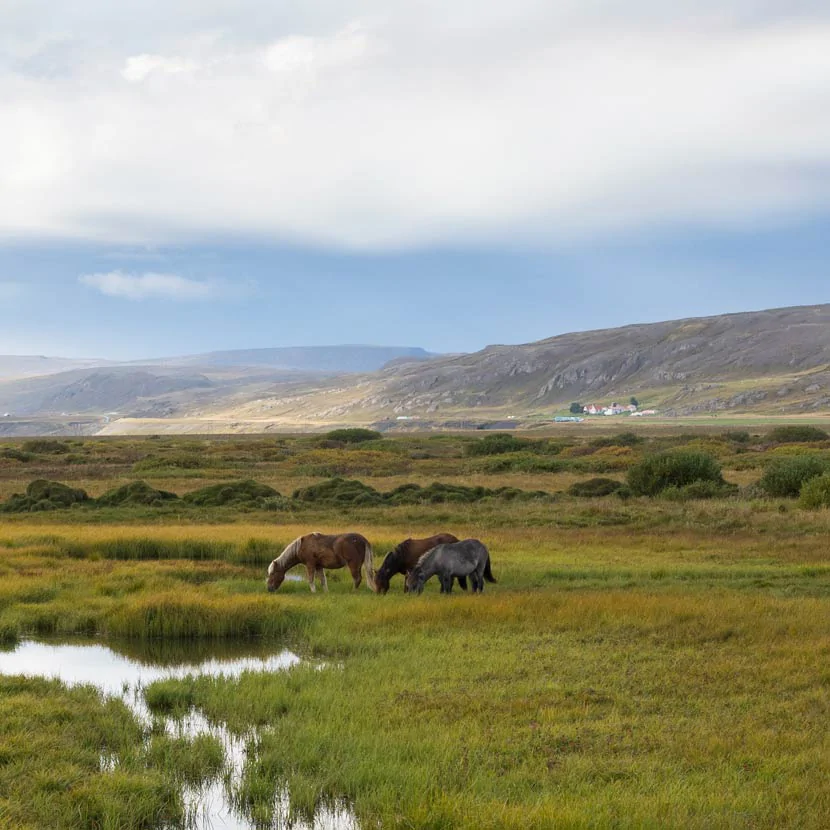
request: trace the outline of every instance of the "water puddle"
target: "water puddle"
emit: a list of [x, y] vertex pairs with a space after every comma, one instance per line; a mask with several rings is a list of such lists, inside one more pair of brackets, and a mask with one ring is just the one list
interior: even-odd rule
[[[191, 739], [199, 735], [210, 735], [221, 741], [225, 754], [225, 768], [219, 776], [199, 787], [184, 786], [182, 793], [188, 830], [264, 830], [268, 828], [290, 828], [294, 830], [358, 830], [359, 825], [345, 803], [319, 809], [311, 822], [291, 821], [288, 792], [278, 788], [274, 804], [274, 820], [268, 825], [252, 821], [234, 806], [234, 795], [238, 790], [247, 758], [246, 748], [255, 744], [258, 733], [254, 729], [243, 735], [232, 734], [225, 725], [210, 722], [195, 708], [183, 717], [159, 717], [151, 714], [144, 697], [144, 687], [158, 680], [205, 676], [235, 678], [246, 672], [266, 672], [285, 671], [302, 661], [288, 649], [277, 653], [257, 645], [216, 647], [211, 644], [195, 646], [177, 644], [173, 646], [121, 644], [123, 655], [102, 644], [70, 642], [55, 643], [28, 640], [7, 651], [0, 651], [0, 674], [58, 679], [69, 686], [92, 685], [105, 695], [123, 700], [148, 733], [160, 725], [169, 736]], [[103, 772], [114, 771], [118, 765], [118, 756], [102, 753], [101, 766]]]

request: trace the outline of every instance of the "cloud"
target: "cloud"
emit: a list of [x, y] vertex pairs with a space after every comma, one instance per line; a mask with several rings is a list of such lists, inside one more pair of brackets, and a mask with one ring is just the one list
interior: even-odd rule
[[[677, 227], [733, 227], [795, 220], [830, 209], [830, 10], [825, 3], [799, 0], [784, 4], [763, 0], [635, 0], [625, 5], [604, 0], [520, 0], [508, 6], [495, 0], [408, 3], [322, 0], [287, 10], [261, 0], [214, 0], [206, 4], [81, 0], [46, 16], [44, 3], [34, 0], [11, 13], [0, 34], [0, 237], [54, 237], [161, 245], [236, 234], [318, 246], [376, 250], [477, 243], [542, 245]], [[69, 62], [52, 60], [56, 42]], [[26, 67], [54, 67], [37, 75]]]
[[128, 57], [121, 72], [122, 77], [126, 80], [132, 82], [140, 82], [153, 72], [158, 72], [170, 74], [194, 72], [199, 66], [195, 61], [179, 58], [148, 54], [142, 54]]
[[105, 273], [91, 274], [79, 276], [79, 280], [82, 284], [95, 289], [108, 296], [132, 300], [163, 299], [178, 301], [203, 301], [215, 298], [218, 294], [216, 286], [210, 283], [191, 280], [174, 274], [147, 273], [140, 275], [132, 275], [117, 271]]

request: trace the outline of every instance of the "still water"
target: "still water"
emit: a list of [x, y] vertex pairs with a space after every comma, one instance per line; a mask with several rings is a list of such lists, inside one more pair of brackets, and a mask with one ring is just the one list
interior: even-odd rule
[[[224, 724], [209, 722], [196, 708], [181, 718], [160, 718], [151, 714], [144, 697], [144, 688], [157, 680], [204, 676], [234, 678], [245, 672], [266, 672], [285, 671], [302, 661], [297, 655], [287, 649], [278, 652], [254, 645], [236, 647], [207, 645], [162, 647], [159, 643], [148, 647], [126, 644], [121, 654], [102, 644], [70, 642], [55, 643], [27, 640], [20, 643], [12, 650], [0, 651], [0, 674], [58, 679], [69, 686], [93, 685], [104, 695], [121, 699], [146, 729], [161, 723], [167, 734], [192, 738], [201, 734], [213, 735], [222, 742], [225, 752], [225, 769], [220, 776], [200, 787], [185, 787], [182, 792], [188, 830], [261, 830], [265, 827], [298, 830], [358, 830], [358, 824], [345, 803], [319, 809], [312, 822], [289, 821], [289, 801], [287, 790], [278, 788], [274, 806], [274, 820], [269, 826], [253, 822], [233, 806], [233, 794], [238, 788], [248, 756], [247, 747], [254, 746], [258, 733], [253, 729], [245, 735], [233, 735]], [[118, 758], [105, 755], [101, 757], [102, 771], [117, 769]]]

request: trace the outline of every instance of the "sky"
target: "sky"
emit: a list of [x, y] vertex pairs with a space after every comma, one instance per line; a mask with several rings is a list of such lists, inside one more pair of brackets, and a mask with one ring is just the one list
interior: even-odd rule
[[473, 351], [492, 343], [522, 343], [573, 330], [772, 307], [830, 302], [830, 5], [814, 0], [631, 0], [626, 4], [601, 0], [309, 0], [276, 4], [265, 0], [81, 0], [61, 5], [38, 0], [0, 1], [0, 353], [135, 359], [222, 349], [348, 343], [415, 345], [439, 352]]

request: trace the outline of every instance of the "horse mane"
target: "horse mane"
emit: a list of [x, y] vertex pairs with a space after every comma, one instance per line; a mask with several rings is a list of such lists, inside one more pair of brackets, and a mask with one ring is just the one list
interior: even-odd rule
[[268, 569], [268, 575], [271, 576], [276, 567], [284, 571], [294, 566], [299, 560], [299, 552], [302, 545], [302, 535], [291, 542], [276, 559], [271, 562]]
[[401, 561], [405, 561], [412, 539], [408, 538], [396, 546], [387, 556], [392, 564], [398, 565]]

